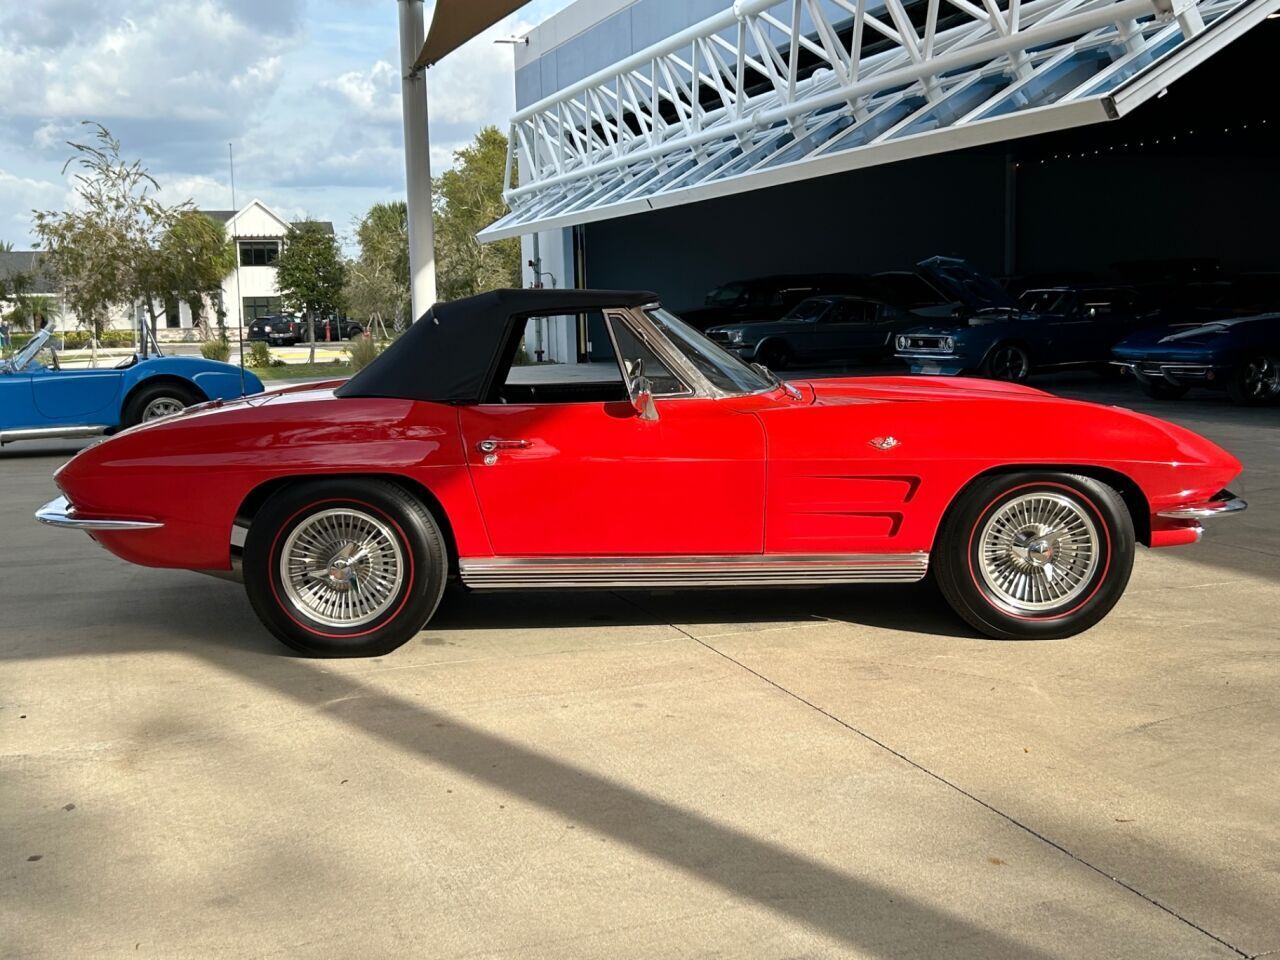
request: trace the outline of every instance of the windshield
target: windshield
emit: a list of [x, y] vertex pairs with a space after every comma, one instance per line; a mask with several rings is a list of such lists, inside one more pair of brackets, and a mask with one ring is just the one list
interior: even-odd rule
[[758, 392], [769, 388], [773, 385], [758, 372], [741, 360], [717, 345], [674, 315], [659, 307], [647, 310], [646, 314], [698, 371], [720, 390], [732, 394], [742, 394]]
[[717, 288], [708, 293], [705, 299], [705, 306], [730, 306], [736, 304], [743, 298], [745, 289], [742, 283], [732, 283]]
[[782, 319], [790, 321], [808, 321], [815, 320], [830, 306], [830, 301], [813, 298], [801, 302], [791, 309]]
[[1048, 290], [1029, 290], [1023, 293], [1019, 300], [1019, 305], [1022, 309], [1036, 313], [1050, 313], [1065, 312], [1071, 306], [1071, 292], [1050, 289]]
[[23, 348], [14, 355], [9, 367], [14, 371], [21, 371], [27, 366], [44, 346], [51, 335], [51, 331], [47, 327], [33, 336]]

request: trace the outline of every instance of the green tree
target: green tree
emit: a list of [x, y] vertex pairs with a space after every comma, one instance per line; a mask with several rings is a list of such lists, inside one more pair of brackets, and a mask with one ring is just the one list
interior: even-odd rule
[[45, 266], [61, 282], [67, 306], [100, 337], [110, 306], [134, 302], [146, 291], [148, 266], [153, 250], [179, 208], [167, 208], [153, 196], [159, 185], [139, 161], [127, 162], [120, 156], [120, 144], [102, 124], [89, 124], [96, 128], [92, 143], [68, 143], [74, 152], [63, 168], [63, 173], [74, 164], [81, 170], [74, 179], [79, 208], [65, 211], [34, 211], [33, 229], [46, 253]]
[[[37, 298], [31, 292], [34, 286], [34, 279], [30, 273], [18, 271], [6, 277], [0, 277], [0, 301], [9, 302], [13, 305], [3, 318], [16, 327], [30, 327], [36, 318], [38, 310]], [[11, 252], [11, 248], [3, 252]]]
[[[148, 260], [143, 274], [144, 294], [154, 330], [157, 321], [154, 304], [157, 299], [167, 303], [186, 302], [190, 310], [193, 322], [207, 336], [211, 333], [204, 317], [204, 296], [220, 295], [222, 282], [236, 267], [235, 250], [222, 224], [193, 209], [184, 208], [176, 211]], [[219, 339], [226, 339], [225, 312], [218, 311]]]
[[78, 167], [74, 182], [79, 201], [74, 210], [33, 212], [33, 227], [46, 253], [43, 267], [61, 283], [66, 306], [99, 338], [110, 307], [145, 302], [154, 329], [157, 323], [155, 302], [190, 304], [194, 321], [201, 322], [204, 295], [220, 290], [222, 279], [235, 268], [234, 252], [221, 225], [194, 210], [190, 201], [168, 206], [157, 199], [158, 183], [138, 160], [124, 161], [120, 144], [103, 125], [85, 121], [96, 130], [90, 143], [68, 142], [74, 153], [63, 168]]
[[346, 278], [346, 265], [342, 257], [335, 237], [313, 221], [292, 225], [286, 237], [284, 247], [277, 261], [277, 284], [284, 306], [303, 315], [307, 322], [310, 344], [310, 362], [315, 363], [315, 318], [336, 313], [343, 306], [343, 294]]
[[361, 253], [349, 266], [344, 297], [352, 316], [365, 322], [367, 326], [390, 323], [397, 329], [403, 329], [410, 312], [410, 288], [407, 219], [407, 204], [403, 201], [375, 204], [357, 224], [356, 233]]
[[504, 214], [506, 209], [502, 196], [508, 139], [494, 126], [482, 128], [471, 144], [455, 152], [456, 166], [433, 180], [434, 214], [438, 293], [442, 300], [450, 300], [501, 287], [520, 286], [520, 245], [516, 237], [483, 245], [475, 239], [476, 233]]

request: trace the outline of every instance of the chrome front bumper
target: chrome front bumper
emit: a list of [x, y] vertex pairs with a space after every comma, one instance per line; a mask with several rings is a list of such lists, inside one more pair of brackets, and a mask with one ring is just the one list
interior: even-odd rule
[[1220, 373], [1223, 369], [1220, 365], [1184, 362], [1128, 361], [1113, 361], [1109, 363], [1131, 374], [1140, 381], [1153, 382], [1162, 380], [1177, 386], [1191, 386], [1208, 384], [1218, 379]]
[[1247, 502], [1225, 491], [1213, 499], [1158, 511], [1157, 516], [1168, 519], [1191, 520], [1209, 519], [1241, 512], [1247, 509]]
[[108, 518], [89, 518], [77, 516], [68, 499], [64, 496], [49, 502], [36, 511], [35, 517], [39, 522], [58, 527], [92, 531], [109, 531], [155, 529], [163, 526], [161, 522], [147, 520]]

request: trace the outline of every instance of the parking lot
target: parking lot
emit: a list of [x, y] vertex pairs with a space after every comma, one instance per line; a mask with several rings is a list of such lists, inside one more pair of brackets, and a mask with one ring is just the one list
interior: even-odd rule
[[37, 442], [0, 449], [0, 529], [5, 530], [0, 589], [0, 811], [0, 957], [828, 957], [1254, 957], [1280, 950], [1280, 629], [1280, 414], [1232, 407], [1212, 395], [1164, 405], [1146, 402], [1129, 386], [1080, 375], [1037, 381], [1046, 389], [1166, 415], [1226, 446], [1244, 461], [1245, 516], [1221, 521], [1199, 546], [1140, 553], [1126, 597], [1097, 629], [1063, 642], [1005, 643], [979, 638], [952, 615], [931, 585], [704, 593], [450, 594], [438, 618], [412, 643], [380, 660], [318, 661], [294, 658], [259, 625], [238, 585], [196, 575], [128, 566], [78, 534], [37, 527], [30, 513], [55, 492], [49, 476], [79, 445]]

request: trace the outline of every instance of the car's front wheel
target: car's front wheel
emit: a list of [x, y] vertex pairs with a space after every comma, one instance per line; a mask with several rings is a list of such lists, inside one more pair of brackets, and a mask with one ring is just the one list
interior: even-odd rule
[[307, 482], [285, 488], [271, 497], [252, 519], [244, 549], [243, 570], [247, 594], [260, 619], [284, 644], [310, 657], [355, 657], [382, 655], [402, 645], [422, 628], [438, 607], [447, 578], [448, 566], [443, 536], [433, 516], [419, 501], [389, 481], [332, 479]]
[[1135, 551], [1135, 537], [1131, 515], [1117, 491], [1094, 478], [1064, 473], [1025, 472], [984, 477], [967, 487], [952, 505], [938, 535], [931, 562], [938, 585], [953, 609], [974, 628], [997, 639], [1054, 639], [1074, 635], [1096, 625], [1117, 603], [1129, 580]]
[[990, 351], [982, 366], [982, 373], [989, 378], [1009, 382], [1021, 382], [1029, 376], [1031, 369], [1031, 363], [1027, 351], [1018, 344], [1000, 343]]
[[791, 350], [785, 342], [776, 340], [770, 340], [757, 347], [757, 361], [769, 369], [775, 371], [785, 370], [791, 362]]
[[1227, 394], [1233, 403], [1250, 406], [1270, 403], [1280, 399], [1280, 357], [1268, 354], [1259, 354], [1248, 358], [1231, 371], [1226, 383]]

